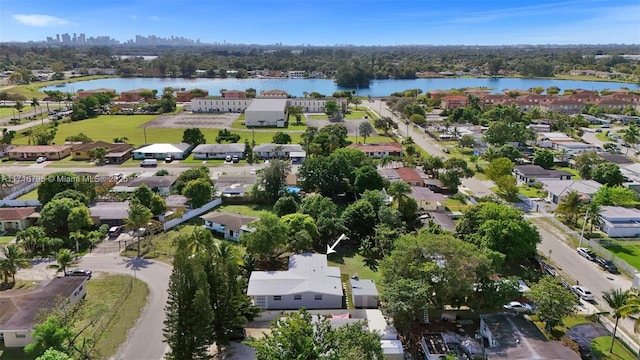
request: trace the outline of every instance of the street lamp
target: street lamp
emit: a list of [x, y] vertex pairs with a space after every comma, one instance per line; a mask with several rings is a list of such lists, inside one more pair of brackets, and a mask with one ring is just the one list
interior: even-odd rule
[[584, 237], [583, 237], [586, 224], [589, 212], [589, 211], [588, 207], [585, 213], [583, 224], [580, 236], [579, 243], [578, 247], [582, 247], [582, 242]]

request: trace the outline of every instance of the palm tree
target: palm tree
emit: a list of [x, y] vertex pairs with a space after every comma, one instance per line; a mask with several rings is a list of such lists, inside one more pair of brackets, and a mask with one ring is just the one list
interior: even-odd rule
[[75, 243], [76, 253], [79, 253], [79, 244], [80, 240], [84, 239], [84, 237], [85, 237], [83, 233], [79, 231], [74, 231], [69, 234], [69, 239], [76, 242]]
[[629, 148], [640, 142], [640, 130], [636, 125], [632, 125], [627, 128], [628, 129], [623, 130], [623, 133], [622, 140], [626, 142], [629, 146], [626, 151], [626, 155], [628, 155]]
[[[624, 306], [619, 309], [620, 315], [622, 317], [626, 317], [640, 314], [640, 292], [637, 290], [633, 290], [628, 293], [628, 297], [625, 302]], [[635, 321], [634, 331], [637, 331], [640, 327], [640, 318], [637, 318]]]
[[212, 248], [214, 241], [211, 231], [203, 227], [194, 227], [193, 231], [188, 237], [188, 248], [190, 252], [194, 254], [204, 252], [210, 252]]
[[18, 112], [18, 121], [20, 121], [20, 113], [21, 113], [24, 106], [22, 102], [18, 100], [19, 101], [16, 101], [14, 106], [15, 108]]
[[615, 341], [615, 337], [617, 330], [619, 320], [622, 316], [621, 310], [626, 304], [629, 297], [629, 291], [620, 289], [611, 289], [611, 290], [603, 292], [603, 298], [607, 303], [614, 311], [614, 316], [616, 319], [612, 337], [611, 347], [609, 352], [613, 352], [613, 346]]
[[481, 158], [488, 162], [490, 162], [499, 157], [498, 156], [496, 149], [492, 147], [488, 147], [483, 153], [481, 156]]
[[77, 264], [77, 260], [74, 257], [71, 251], [68, 249], [62, 248], [64, 249], [60, 249], [56, 255], [56, 259], [57, 265], [52, 265], [57, 268], [57, 272], [61, 272], [66, 275], [67, 268], [76, 264]]
[[411, 190], [410, 186], [406, 183], [402, 181], [396, 181], [391, 184], [388, 188], [387, 193], [394, 198], [394, 201], [397, 201], [399, 207], [404, 201], [403, 199], [405, 195], [410, 194]]
[[34, 109], [35, 107], [35, 112], [36, 116], [38, 115], [38, 111], [39, 101], [37, 97], [33, 97], [30, 104]]
[[137, 238], [137, 256], [140, 257], [141, 250], [140, 243], [141, 232], [140, 229], [141, 227], [146, 226], [149, 221], [153, 216], [150, 210], [139, 202], [134, 200], [130, 202], [130, 207], [128, 211], [128, 217], [125, 221], [128, 227], [135, 229], [136, 234]]
[[583, 204], [580, 194], [576, 191], [571, 191], [563, 197], [561, 202], [558, 206], [556, 212], [557, 213], [565, 217], [570, 224], [575, 225], [576, 223], [577, 217]]
[[595, 224], [598, 228], [601, 223], [600, 216], [602, 211], [602, 207], [598, 203], [592, 202], [584, 206], [586, 213], [586, 219], [590, 224], [590, 232], [592, 232]]
[[31, 267], [31, 263], [29, 259], [27, 259], [25, 254], [23, 250], [15, 244], [11, 244], [4, 247], [3, 252], [5, 259], [7, 268], [12, 278], [12, 282], [15, 283], [15, 275], [19, 268], [24, 268]]
[[1, 259], [0, 260], [0, 278], [4, 279], [3, 280], [3, 283], [6, 284], [9, 282], [9, 278], [11, 275], [11, 266], [8, 260], [3, 258]]

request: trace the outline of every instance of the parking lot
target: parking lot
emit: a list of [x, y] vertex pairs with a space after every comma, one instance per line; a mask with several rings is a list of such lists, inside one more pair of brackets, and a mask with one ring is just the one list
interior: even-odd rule
[[176, 115], [163, 115], [147, 123], [145, 127], [156, 128], [221, 128], [219, 129], [230, 128], [233, 122], [238, 118], [239, 114], [230, 113], [220, 114], [192, 114], [188, 112], [184, 112]]

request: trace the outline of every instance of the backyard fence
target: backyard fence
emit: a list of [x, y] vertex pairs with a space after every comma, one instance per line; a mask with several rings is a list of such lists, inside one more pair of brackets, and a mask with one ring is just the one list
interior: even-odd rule
[[172, 219], [164, 223], [163, 227], [165, 231], [170, 229], [182, 223], [202, 214], [222, 204], [222, 198], [217, 198], [212, 201], [206, 204], [199, 208], [190, 210], [190, 211], [184, 213], [181, 217]]

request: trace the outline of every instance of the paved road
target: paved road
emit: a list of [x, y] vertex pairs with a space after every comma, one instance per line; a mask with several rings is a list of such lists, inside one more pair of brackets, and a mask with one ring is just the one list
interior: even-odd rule
[[116, 359], [127, 360], [131, 359], [148, 360], [160, 360], [168, 350], [167, 344], [163, 342], [163, 333], [165, 314], [164, 310], [168, 297], [167, 293], [171, 268], [165, 264], [139, 258], [125, 258], [115, 254], [90, 254], [84, 257], [79, 267], [91, 269], [91, 270], [132, 275], [145, 282], [149, 287], [150, 293], [146, 308], [135, 326], [130, 332], [126, 341], [119, 350]]
[[[561, 239], [566, 239], [569, 237], [558, 229], [546, 223], [533, 221], [537, 226], [543, 241], [538, 246], [538, 251], [549, 259], [563, 277], [574, 284], [577, 281], [592, 291], [595, 295], [597, 307], [606, 311], [611, 310], [601, 296], [603, 292], [612, 289], [621, 289], [625, 290], [631, 288], [632, 281], [623, 275], [614, 275], [604, 271], [596, 264], [577, 254], [576, 250]], [[622, 319], [619, 324], [620, 328], [624, 329], [625, 333], [638, 343], [640, 339], [633, 329], [633, 321], [629, 319]]]

